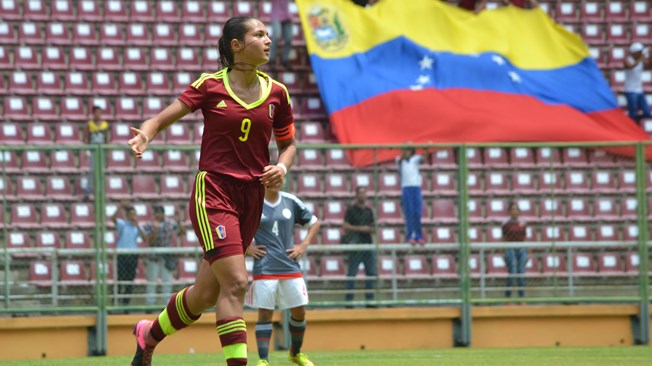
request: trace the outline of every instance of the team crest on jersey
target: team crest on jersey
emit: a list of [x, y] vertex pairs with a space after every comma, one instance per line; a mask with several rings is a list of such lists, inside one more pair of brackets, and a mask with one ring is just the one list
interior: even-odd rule
[[269, 104], [269, 117], [270, 119], [274, 119], [275, 111], [276, 107], [275, 104]]
[[336, 8], [320, 4], [316, 4], [308, 13], [308, 22], [317, 45], [326, 51], [336, 51], [345, 47], [348, 42], [349, 38], [344, 25], [342, 17], [339, 13]]
[[216, 232], [216, 233], [219, 239], [225, 239], [226, 237], [226, 230], [225, 226], [221, 225], [219, 225], [215, 228]]
[[290, 219], [292, 217], [292, 213], [290, 209], [286, 208], [282, 210], [282, 214], [286, 219]]

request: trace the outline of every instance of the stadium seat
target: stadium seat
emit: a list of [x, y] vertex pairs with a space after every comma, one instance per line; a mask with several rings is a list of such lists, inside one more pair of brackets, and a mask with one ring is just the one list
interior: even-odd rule
[[209, 2], [207, 8], [208, 12], [207, 14], [207, 18], [218, 22], [222, 22], [226, 20], [231, 17], [232, 13], [227, 5], [227, 1], [213, 1], [215, 0]]
[[599, 68], [602, 69], [606, 67], [608, 63], [608, 59], [607, 50], [604, 48], [596, 46], [597, 47], [591, 47], [589, 48], [589, 52], [591, 56], [596, 62]]
[[543, 226], [541, 232], [541, 240], [545, 242], [550, 242], [563, 241], [564, 239], [561, 228], [557, 226]]
[[589, 161], [590, 165], [595, 166], [600, 166], [601, 168], [612, 167], [616, 167], [618, 166], [614, 159], [614, 156], [607, 153], [603, 150], [599, 150], [595, 149], [590, 151], [589, 156]]
[[[45, 34], [48, 44], [57, 45], [71, 45], [71, 38], [68, 26], [67, 24], [57, 22], [47, 23], [45, 30]], [[44, 67], [46, 62], [43, 62]]]
[[323, 129], [322, 124], [318, 122], [303, 122], [299, 124], [299, 135], [302, 142], [325, 142], [325, 135]]
[[176, 277], [179, 282], [191, 283], [194, 282], [197, 276], [199, 268], [199, 264], [196, 259], [190, 258], [180, 258], [177, 265], [177, 270], [178, 272]]
[[190, 172], [191, 170], [187, 153], [183, 151], [173, 150], [168, 150], [163, 152], [163, 157], [162, 164], [165, 169], [174, 172]]
[[400, 180], [399, 174], [395, 172], [383, 172], [379, 174], [378, 180], [379, 182], [378, 194], [382, 196], [391, 196], [393, 197], [401, 195], [401, 191]]
[[76, 19], [76, 17], [72, 2], [69, 0], [55, 0], [54, 5], [50, 9], [51, 12], [50, 17], [52, 20], [61, 21], [72, 21]]
[[628, 19], [627, 13], [627, 9], [623, 1], [610, 1], [605, 3], [605, 20], [608, 22], [614, 22], [627, 21]]
[[178, 72], [174, 74], [172, 88], [173, 93], [180, 93], [184, 91], [193, 81], [195, 79], [191, 79], [190, 74], [187, 72]]
[[[0, 45], [0, 69], [14, 70], [14, 65], [12, 60], [10, 57], [10, 48], [2, 45]], [[11, 49], [13, 50], [13, 46]]]
[[105, 276], [108, 285], [113, 285], [115, 276], [114, 273], [114, 265], [112, 260], [107, 261], [98, 265], [97, 266], [95, 261], [91, 261], [89, 264], [89, 281], [96, 281], [99, 276]]
[[188, 194], [184, 189], [183, 183], [183, 179], [179, 176], [173, 175], [162, 175], [160, 178], [160, 183], [161, 197], [169, 199], [182, 199], [187, 198]]
[[602, 24], [598, 23], [584, 23], [581, 27], [581, 35], [583, 39], [587, 44], [592, 45], [599, 45], [604, 44], [605, 38], [603, 29]]
[[[30, 0], [24, 4], [23, 20], [48, 20], [49, 16], [46, 10], [46, 7], [42, 0]], [[7, 1], [6, 6], [2, 9], [11, 9], [11, 7], [16, 5], [13, 1]]]
[[75, 227], [82, 228], [90, 228], [95, 226], [95, 219], [94, 214], [93, 205], [89, 203], [73, 203], [70, 208], [70, 224]]
[[19, 43], [24, 44], [29, 44], [40, 45], [43, 43], [44, 37], [42, 30], [39, 23], [27, 22], [23, 22], [18, 25], [18, 39]]
[[398, 228], [386, 227], [381, 228], [378, 236], [378, 240], [380, 244], [396, 244], [401, 243], [401, 237]]
[[404, 274], [406, 278], [422, 278], [429, 277], [431, 272], [426, 259], [425, 255], [406, 255], [403, 262]]
[[84, 107], [79, 97], [64, 97], [66, 98], [61, 98], [60, 115], [62, 119], [69, 121], [85, 121], [87, 117]]
[[562, 148], [563, 165], [567, 167], [576, 168], [584, 168], [588, 167], [588, 159], [586, 150], [582, 148]]
[[89, 21], [98, 22], [102, 20], [102, 12], [99, 6], [96, 1], [86, 0], [82, 0], [78, 2], [77, 15], [77, 19], [85, 21]]
[[[143, 102], [143, 110], [142, 114], [145, 119], [152, 117], [156, 115], [165, 108], [163, 103], [162, 98], [156, 97], [146, 97]], [[177, 126], [183, 126], [183, 123], [172, 124], [171, 128], [175, 128], [177, 132], [179, 128], [183, 129], [183, 127], [174, 127]], [[166, 135], [169, 135], [169, 131], [166, 131]]]
[[161, 162], [159, 152], [150, 150], [148, 150], [143, 153], [141, 159], [135, 159], [135, 166], [137, 171], [143, 173], [150, 172], [157, 173], [161, 171]]
[[22, 170], [19, 166], [16, 152], [12, 151], [4, 151], [0, 153], [0, 169], [6, 173], [15, 173], [22, 172]]
[[303, 102], [301, 106], [301, 114], [305, 119], [316, 120], [323, 120], [326, 116], [325, 110], [322, 105], [322, 100], [317, 97], [307, 97], [302, 99]]
[[327, 227], [329, 228], [324, 228], [320, 231], [322, 231], [322, 244], [326, 245], [330, 245], [334, 244], [337, 245], [341, 244], [342, 240], [341, 239], [342, 234], [340, 229], [335, 227]]
[[[177, 49], [176, 63], [179, 70], [192, 71], [198, 72], [203, 70], [200, 60], [199, 55], [194, 49], [190, 48], [183, 48], [181, 47]], [[198, 42], [203, 44], [203, 41], [194, 41], [196, 42], [181, 40], [178, 42], [184, 46], [189, 44], [198, 43]]]
[[306, 173], [302, 174], [299, 174], [297, 178], [298, 182], [298, 194], [303, 197], [320, 197], [324, 194], [321, 192], [323, 192], [321, 184], [322, 180], [318, 174], [312, 173]]
[[329, 201], [324, 203], [323, 215], [323, 219], [324, 223], [328, 224], [330, 223], [334, 224], [338, 224], [338, 225], [342, 223], [344, 219], [346, 210], [346, 206], [344, 202], [340, 201]]
[[469, 257], [468, 261], [469, 269], [472, 277], [478, 277], [482, 270], [482, 263], [479, 255], [475, 254], [473, 254]]
[[569, 235], [568, 240], [574, 242], [588, 242], [593, 240], [592, 233], [591, 229], [584, 225], [571, 225], [569, 228]]
[[[467, 208], [469, 221], [473, 223], [480, 223], [485, 221], [485, 215], [484, 217], [482, 206], [483, 206], [481, 201], [477, 199], [469, 199], [467, 202]], [[434, 211], [433, 213], [433, 219], [434, 217]]]
[[567, 269], [565, 260], [563, 255], [558, 253], [548, 253], [543, 255], [542, 260], [542, 274], [546, 275], [565, 276], [567, 273]]
[[127, 12], [127, 2], [123, 0], [108, 0], [104, 2], [104, 20], [112, 22], [126, 22], [129, 20]]
[[[456, 173], [448, 172], [434, 171], [432, 174], [432, 186], [431, 193], [436, 196], [455, 196], [458, 194], [457, 187]], [[400, 192], [400, 186], [399, 189]]]
[[483, 189], [482, 183], [479, 172], [470, 171], [467, 175], [467, 187], [469, 194], [474, 195], [482, 195], [486, 193]]
[[520, 211], [519, 217], [527, 223], [531, 223], [539, 221], [539, 217], [537, 211], [534, 199], [522, 198], [515, 200], [515, 201]]
[[435, 243], [444, 244], [455, 243], [457, 240], [457, 236], [453, 229], [449, 227], [436, 227], [432, 229], [432, 242]]
[[195, 247], [199, 244], [197, 237], [192, 229], [186, 231], [186, 235], [184, 235], [181, 239], [181, 243], [182, 247]]
[[624, 269], [622, 261], [620, 255], [615, 253], [598, 253], [598, 272], [602, 274], [609, 275], [620, 275], [624, 274]]
[[118, 81], [118, 89], [122, 93], [128, 95], [143, 95], [145, 92], [143, 88], [143, 84], [139, 73], [129, 72], [124, 72], [120, 74]]
[[[134, 121], [134, 122], [142, 120], [142, 116], [138, 108], [136, 101], [133, 97], [119, 97], [115, 100], [116, 106], [115, 113], [115, 117], [120, 120], [127, 121]], [[131, 132], [129, 138], [132, 138]]]
[[352, 169], [349, 160], [348, 160], [346, 151], [341, 149], [325, 149], [326, 161], [326, 166], [328, 169], [347, 170]]
[[324, 278], [340, 277], [340, 278], [345, 276], [346, 271], [342, 257], [336, 256], [323, 256], [320, 261], [320, 276]]
[[612, 225], [608, 224], [602, 224], [597, 227], [596, 240], [599, 241], [615, 241], [619, 240], [618, 234], [618, 230]]
[[[21, 249], [26, 250], [31, 249], [32, 245], [30, 237], [27, 232], [17, 231], [13, 231], [8, 233], [6, 243], [6, 249]], [[11, 257], [18, 258], [22, 258], [26, 257], [35, 256], [28, 253], [12, 253]]]
[[66, 212], [63, 204], [57, 203], [46, 203], [41, 206], [41, 226], [44, 227], [54, 229], [59, 229], [64, 228], [68, 226], [68, 222], [66, 216]]
[[378, 211], [378, 222], [382, 224], [400, 224], [404, 222], [401, 211], [401, 206], [399, 201], [395, 200], [382, 200], [379, 204]]
[[433, 199], [432, 202], [432, 222], [436, 224], [453, 224], [458, 222], [458, 220], [456, 208], [455, 201], [451, 199]]
[[84, 23], [80, 22], [74, 24], [72, 28], [72, 40], [73, 44], [77, 45], [90, 46], [98, 46], [98, 39], [96, 31], [94, 25], [90, 23]]
[[652, 26], [649, 24], [633, 24], [631, 30], [632, 34], [631, 41], [634, 42], [649, 42], [652, 38]]
[[535, 179], [533, 173], [525, 171], [514, 171], [512, 174], [512, 189], [513, 193], [517, 194], [528, 195], [534, 194], [537, 192], [535, 184]]
[[561, 164], [561, 158], [558, 148], [553, 148], [542, 147], [535, 149], [537, 165], [542, 166], [548, 167], [552, 164], [553, 166], [557, 166]]
[[140, 199], [152, 199], [160, 197], [158, 185], [154, 177], [150, 175], [134, 175], [132, 178], [132, 182], [131, 184], [132, 188], [131, 192], [134, 197]]
[[124, 176], [111, 175], [106, 177], [105, 182], [105, 193], [107, 198], [112, 199], [125, 199], [130, 198], [130, 194], [126, 179]]
[[56, 110], [56, 107], [53, 101], [53, 98], [45, 96], [38, 97], [34, 97], [32, 100], [32, 117], [40, 121], [51, 121], [53, 122], [59, 120], [59, 115]]
[[594, 214], [597, 220], [602, 221], [617, 221], [620, 219], [617, 210], [617, 205], [615, 199], [611, 197], [597, 197], [594, 202]]
[[485, 228], [485, 240], [488, 242], [503, 242], [502, 227], [497, 225], [496, 226], [492, 226], [488, 227]]
[[74, 261], [70, 260], [66, 260], [61, 262], [60, 267], [60, 275], [61, 285], [75, 286], [80, 285], [90, 285], [88, 279], [84, 262], [78, 260]]
[[234, 1], [234, 16], [255, 16], [255, 2], [250, 0], [236, 0], [238, 1]]
[[352, 191], [355, 191], [359, 187], [365, 187], [368, 193], [375, 191], [375, 187], [374, 178], [372, 173], [368, 173], [360, 172], [356, 173], [354, 172], [351, 177]]
[[46, 157], [44, 151], [25, 150], [21, 155], [22, 164], [22, 168], [26, 171], [37, 174], [42, 173], [48, 173], [49, 169]]
[[166, 23], [160, 23], [153, 25], [152, 38], [152, 42], [158, 46], [176, 46], [178, 42], [176, 36], [177, 32], [173, 31], [171, 25]]
[[581, 5], [580, 12], [580, 17], [582, 21], [589, 22], [596, 22], [601, 23], [604, 19], [601, 7], [599, 3], [594, 1], [586, 1]]
[[84, 231], [69, 231], [66, 233], [65, 248], [68, 249], [91, 249], [92, 245], [90, 236], [88, 232]]
[[[131, 23], [127, 25], [126, 32], [126, 44], [132, 46], [144, 46], [152, 44], [150, 38], [149, 34], [148, 29], [145, 24], [139, 23]], [[135, 58], [136, 54], [132, 52], [131, 57]], [[150, 66], [146, 64], [142, 66]], [[132, 62], [132, 64], [136, 62]]]
[[642, 22], [648, 21], [652, 21], [651, 4], [647, 1], [632, 1], [630, 7], [630, 17], [633, 21]]
[[[222, 35], [222, 29], [220, 25], [214, 24], [209, 24], [205, 26], [205, 31], [204, 40], [205, 44], [218, 44], [219, 40]], [[204, 66], [209, 64], [213, 64], [218, 60], [205, 57], [207, 53], [204, 53]]]
[[52, 273], [51, 262], [47, 261], [38, 260], [30, 263], [30, 267], [28, 279], [30, 282], [38, 286], [49, 287], [52, 283]]
[[457, 163], [455, 157], [455, 153], [454, 149], [450, 148], [440, 149], [433, 152], [431, 156], [431, 160], [433, 168], [445, 170], [446, 169], [457, 169]]
[[[185, 47], [192, 46], [204, 46], [203, 35], [200, 28], [198, 24], [184, 24], [179, 30], [179, 39], [178, 44]], [[184, 53], [179, 52], [177, 59], [177, 65], [180, 66], [180, 60], [179, 56], [187, 56], [185, 57], [187, 60], [188, 53], [187, 51], [195, 51], [189, 48], [186, 48]], [[192, 52], [193, 60], [197, 60], [196, 66], [200, 66], [199, 60], [196, 53]]]
[[571, 255], [572, 261], [572, 267], [571, 265], [573, 275], [595, 275], [596, 271], [596, 266], [592, 254], [588, 253], [575, 253]]
[[435, 278], [454, 278], [458, 277], [455, 261], [452, 255], [434, 255], [431, 260], [432, 266], [432, 273]]
[[160, 22], [164, 22], [175, 23], [180, 21], [179, 14], [179, 10], [177, 7], [177, 3], [178, 2], [174, 1], [165, 0], [157, 2], [156, 20]]
[[[98, 70], [105, 71], [118, 71], [123, 69], [119, 55], [116, 49], [102, 46], [97, 48], [96, 60], [96, 66]], [[100, 83], [99, 87], [102, 87], [102, 92], [115, 94], [115, 88], [113, 74], [105, 73], [97, 73], [104, 76], [102, 79], [95, 78], [96, 83]], [[110, 87], [106, 86], [104, 81], [100, 80], [108, 80]], [[97, 88], [98, 88], [98, 85], [93, 85]]]
[[485, 175], [485, 182], [484, 186], [487, 194], [498, 195], [502, 195], [509, 194], [512, 192], [509, 186], [509, 180], [506, 173], [493, 171], [489, 172], [489, 170]]
[[38, 59], [36, 48], [28, 46], [22, 46], [14, 49], [14, 65], [20, 65], [20, 68], [24, 70], [32, 70], [41, 68], [41, 64]]
[[[171, 95], [172, 93], [171, 86], [169, 82], [166, 74], [159, 72], [153, 72], [147, 74], [147, 78], [145, 88], [149, 94], [158, 95]], [[153, 106], [149, 106], [146, 101], [143, 114], [147, 117], [147, 113], [153, 112]], [[159, 103], [163, 106], [163, 103], [158, 99]]]
[[[127, 70], [138, 71], [142, 71], [149, 70], [149, 65], [146, 59], [145, 53], [141, 48], [133, 47], [127, 47], [123, 49], [123, 69]], [[155, 91], [147, 89], [150, 93]]]
[[35, 234], [35, 248], [43, 248], [58, 249], [63, 248], [58, 232], [50, 231], [40, 231]]
[[607, 194], [612, 193], [616, 193], [617, 189], [617, 182], [614, 176], [610, 171], [601, 170], [599, 171], [593, 171], [591, 180], [592, 182], [592, 191], [596, 193], [605, 193]]
[[11, 215], [9, 221], [12, 227], [17, 228], [33, 229], [40, 226], [37, 215], [36, 214], [36, 210], [33, 205], [26, 203], [14, 204], [16, 205], [11, 206]]
[[20, 71], [14, 71], [9, 75], [8, 92], [12, 94], [30, 94], [30, 95], [35, 93], [34, 85], [31, 74]]
[[303, 85], [303, 92], [308, 94], [311, 93], [318, 93], [318, 86], [315, 75], [310, 70], [309, 72], [305, 73]]
[[379, 277], [388, 279], [395, 278], [402, 275], [398, 264], [398, 260], [389, 255], [383, 255], [378, 257], [378, 273]]
[[73, 190], [70, 182], [68, 177], [54, 176], [48, 176], [46, 179], [46, 189], [45, 193], [47, 197], [56, 200], [61, 200], [68, 201], [76, 199], [73, 194]]
[[71, 123], [61, 122], [63, 123], [58, 123], [53, 127], [55, 128], [54, 135], [54, 141], [59, 144], [72, 145], [79, 145], [82, 143], [78, 126], [77, 124]]
[[491, 222], [498, 222], [502, 223], [509, 218], [508, 206], [508, 202], [502, 199], [491, 199], [486, 202], [486, 221]]
[[[112, 74], [105, 72], [98, 72], [93, 75], [93, 84], [92, 89], [94, 93], [104, 95], [112, 95], [117, 93], [115, 81]], [[105, 49], [104, 51], [108, 51], [113, 52], [109, 49]]]
[[172, 56], [170, 49], [157, 47], [158, 48], [151, 48], [150, 53], [150, 69], [155, 70], [170, 71], [175, 69], [176, 67], [174, 64]]
[[487, 256], [487, 274], [493, 277], [503, 277], [508, 274], [508, 269], [503, 254], [491, 254]]
[[95, 70], [96, 67], [89, 50], [85, 48], [81, 47], [71, 47], [69, 50], [69, 65], [71, 70], [85, 70], [83, 71], [91, 70]]
[[[0, 139], [3, 145], [22, 145], [25, 143], [25, 139], [21, 125], [11, 122], [3, 122], [2, 127], [0, 130]], [[5, 101], [5, 111], [6, 109], [8, 97]], [[14, 154], [16, 152], [11, 152]]]
[[578, 21], [579, 11], [579, 4], [572, 1], [567, 0], [565, 1], [561, 1], [557, 2], [556, 13], [555, 11], [557, 21], [563, 23], [573, 23]]
[[627, 26], [625, 24], [613, 23], [608, 23], [607, 26], [607, 41], [611, 44], [617, 44], [624, 45], [629, 43], [631, 38], [628, 32]]
[[129, 19], [131, 23], [140, 22], [151, 22], [155, 21], [155, 11], [151, 6], [151, 2], [147, 0], [135, 0], [131, 2], [129, 15]]
[[103, 23], [100, 25], [99, 40], [99, 44], [103, 45], [116, 46], [121, 46], [125, 45], [125, 36], [123, 32], [123, 27], [117, 24], [113, 23]]
[[630, 252], [625, 255], [625, 272], [629, 274], [637, 274], [639, 273], [639, 269], [640, 259], [639, 254], [634, 252]]
[[53, 72], [49, 71], [45, 71], [38, 74], [36, 87], [39, 93], [51, 95], [59, 95], [63, 94], [62, 88], [62, 84], [57, 74]]
[[637, 210], [638, 202], [636, 198], [632, 197], [623, 197], [621, 200], [621, 204], [620, 213], [621, 219], [629, 221], [636, 220], [638, 214]]
[[566, 171], [565, 174], [565, 187], [564, 192], [567, 193], [584, 194], [589, 193], [589, 181], [583, 171]]
[[609, 62], [607, 66], [611, 69], [622, 69], [624, 66], [624, 62], [626, 55], [625, 48], [620, 46], [615, 46], [610, 48], [609, 58]]
[[90, 84], [84, 72], [70, 72], [66, 74], [64, 80], [64, 90], [68, 93], [76, 95], [88, 95], [91, 93], [91, 89]]
[[346, 175], [338, 173], [326, 173], [325, 178], [325, 192], [327, 195], [338, 196], [348, 196], [352, 195], [352, 190], [349, 189], [348, 184], [348, 180]]
[[13, 25], [9, 23], [2, 22], [1, 24], [0, 22], [0, 41], [4, 44], [16, 44], [18, 43], [16, 34]]
[[199, 1], [190, 0], [182, 2], [181, 15], [181, 19], [187, 22], [194, 23], [206, 23], [206, 11], [204, 8], [204, 1]]
[[[192, 140], [190, 134], [190, 127], [188, 123], [181, 122], [171, 125], [166, 131], [166, 143], [174, 145], [188, 145], [192, 144]], [[147, 118], [155, 114], [149, 114], [144, 116]], [[159, 111], [163, 109], [163, 106], [159, 107]]]
[[567, 207], [567, 214], [568, 220], [575, 222], [582, 221], [587, 221], [591, 220], [591, 216], [589, 204], [588, 200], [584, 198], [578, 198], [574, 197], [568, 200]]

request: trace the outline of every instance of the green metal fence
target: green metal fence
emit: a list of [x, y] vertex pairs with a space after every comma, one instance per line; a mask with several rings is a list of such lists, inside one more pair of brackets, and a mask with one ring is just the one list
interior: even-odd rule
[[[442, 151], [453, 152], [452, 165], [444, 166], [435, 158], [423, 167], [424, 185], [424, 226], [427, 238], [424, 244], [409, 244], [403, 235], [404, 227], [400, 215], [400, 186], [396, 187], [397, 163], [383, 162], [360, 168], [328, 165], [332, 153], [338, 156], [350, 149], [364, 149], [372, 152], [394, 150], [397, 156], [404, 145], [362, 146], [324, 145], [300, 145], [299, 155], [315, 151], [316, 162], [299, 157], [287, 180], [286, 188], [311, 206], [324, 221], [319, 241], [311, 246], [307, 257], [301, 261], [314, 307], [430, 305], [460, 307], [463, 315], [456, 323], [456, 344], [471, 344], [471, 306], [511, 303], [624, 303], [639, 304], [641, 314], [634, 321], [636, 343], [649, 343], [649, 233], [650, 171], [643, 155], [648, 144], [608, 143], [508, 144], [420, 145], [412, 146], [435, 156]], [[192, 179], [198, 148], [185, 146], [151, 146], [155, 155], [176, 151], [186, 158], [185, 168], [165, 166], [161, 156], [160, 169], [145, 171], [129, 159], [122, 171], [110, 166], [114, 151], [124, 153], [125, 146], [102, 145], [94, 146], [0, 146], [3, 219], [0, 277], [0, 315], [86, 313], [97, 314], [94, 351], [100, 353], [106, 348], [107, 314], [129, 312], [158, 311], [166, 303], [165, 294], [160, 294], [154, 305], [147, 305], [147, 280], [140, 265], [129, 305], [122, 304], [117, 275], [117, 254], [174, 254], [182, 258], [172, 283], [173, 292], [192, 283], [192, 272], [201, 256], [200, 247], [192, 245], [193, 234], [186, 216], [184, 223], [190, 234], [177, 240], [178, 247], [166, 248], [115, 249], [110, 238], [114, 230], [109, 224], [107, 212], [119, 201], [105, 184], [114, 176], [123, 176], [128, 183], [135, 175], [155, 175], [158, 185], [170, 174], [181, 177], [185, 183]], [[326, 219], [329, 203], [351, 204], [355, 184], [369, 185], [369, 205], [376, 211], [376, 232], [374, 244], [356, 245], [337, 243], [342, 219]], [[524, 275], [508, 274], [503, 250], [515, 247], [500, 238], [500, 222], [504, 220], [506, 202], [523, 203], [522, 215], [535, 205], [529, 224], [532, 235], [518, 247], [528, 250], [528, 270]], [[361, 250], [373, 250], [377, 267], [373, 300], [361, 300], [362, 289], [356, 291], [356, 301], [346, 301], [347, 281], [354, 281], [359, 289], [367, 279], [363, 274], [350, 279], [342, 268], [349, 252]], [[87, 174], [83, 153], [94, 152], [94, 198], [86, 203], [77, 186], [68, 197], [54, 198], [47, 191], [48, 177], [57, 176], [73, 186]], [[128, 191], [129, 201], [146, 209], [154, 203], [166, 203], [174, 210], [183, 210], [190, 193], [186, 197], [166, 198], [156, 196], [142, 199]], [[45, 225], [38, 212], [48, 215], [48, 204], [64, 208], [66, 225]], [[632, 147], [636, 158], [626, 159], [598, 153], [588, 159], [585, 155], [606, 147]], [[73, 210], [87, 203], [92, 209], [92, 223], [83, 228], [74, 223]], [[525, 296], [505, 297], [507, 279], [517, 280], [525, 277]], [[59, 170], [53, 163], [58, 151], [70, 151], [74, 157], [71, 170]], [[325, 187], [334, 174], [345, 178], [345, 190], [332, 195]], [[299, 181], [311, 175], [318, 183], [318, 192], [306, 192]], [[40, 152], [44, 159], [42, 169], [35, 169], [26, 152]], [[41, 186], [39, 192], [22, 195], [26, 178]], [[62, 243], [49, 246], [36, 236], [44, 232]], [[34, 217], [21, 221], [21, 207], [33, 210]], [[531, 162], [517, 163], [520, 153], [533, 153]], [[447, 217], [441, 213], [439, 203], [455, 212]], [[71, 245], [78, 238], [89, 247]], [[443, 194], [442, 185], [453, 190]], [[492, 156], [495, 151], [509, 156]], [[536, 182], [528, 188], [530, 177]], [[73, 275], [65, 278], [61, 270]]]

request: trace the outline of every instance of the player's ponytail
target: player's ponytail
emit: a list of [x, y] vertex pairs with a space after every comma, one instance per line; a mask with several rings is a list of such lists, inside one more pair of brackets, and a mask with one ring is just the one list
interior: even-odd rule
[[234, 38], [244, 43], [244, 37], [248, 29], [246, 22], [255, 18], [248, 16], [237, 16], [229, 19], [224, 25], [222, 32], [223, 33], [218, 43], [219, 59], [222, 68], [230, 67], [234, 65], [234, 55], [231, 46], [231, 42]]

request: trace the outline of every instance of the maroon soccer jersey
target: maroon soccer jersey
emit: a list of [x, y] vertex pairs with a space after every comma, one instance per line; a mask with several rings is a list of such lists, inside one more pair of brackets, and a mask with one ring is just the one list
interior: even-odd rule
[[515, 220], [509, 220], [503, 224], [502, 229], [503, 236], [505, 241], [512, 242], [525, 241], [526, 235], [526, 226], [524, 222]]
[[193, 111], [201, 108], [204, 118], [204, 123], [199, 170], [228, 176], [245, 181], [255, 181], [262, 173], [264, 167], [269, 164], [270, 159], [268, 146], [273, 131], [277, 141], [288, 139], [294, 137], [294, 124], [289, 95], [285, 86], [259, 71], [258, 76], [263, 87], [262, 97], [256, 102], [249, 104], [242, 101], [231, 89], [226, 68], [212, 74], [203, 74], [180, 95], [179, 99]]

